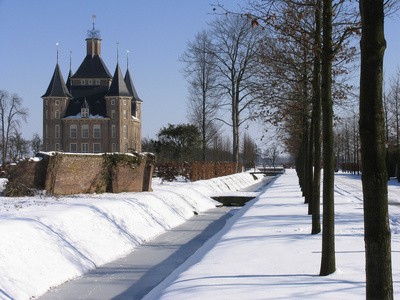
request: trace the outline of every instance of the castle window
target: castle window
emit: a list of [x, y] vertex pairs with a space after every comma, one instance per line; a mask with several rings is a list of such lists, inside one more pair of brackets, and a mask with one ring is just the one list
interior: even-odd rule
[[45, 132], [45, 137], [48, 138], [48, 125], [46, 125]]
[[70, 138], [77, 138], [77, 125], [71, 125], [70, 128]]
[[46, 100], [46, 107], [48, 104], [48, 100]]
[[111, 119], [115, 119], [115, 110], [112, 110], [111, 113]]
[[112, 145], [112, 152], [116, 152], [116, 145], [114, 142]]
[[136, 102], [132, 102], [132, 105], [131, 110], [132, 116], [136, 118], [137, 116], [137, 106]]
[[96, 81], [96, 85], [100, 85], [100, 80], [97, 79]]
[[100, 153], [100, 144], [98, 143], [94, 143], [93, 146], [93, 152], [96, 153]]
[[96, 138], [100, 138], [100, 125], [94, 125], [93, 128], [93, 137]]
[[89, 136], [89, 126], [87, 125], [82, 125], [82, 138], [88, 138]]
[[115, 105], [115, 100], [111, 100], [111, 105]]
[[57, 110], [55, 112], [55, 117], [56, 119], [60, 119], [60, 112], [61, 111]]
[[88, 80], [88, 84], [91, 85], [92, 85], [93, 81], [92, 80]]
[[45, 116], [46, 114], [46, 119], [48, 119], [48, 110], [46, 110]]
[[83, 143], [81, 144], [82, 152], [83, 153], [88, 153], [89, 151], [89, 144], [87, 143]]
[[128, 152], [128, 145], [126, 142], [124, 145], [124, 151], [125, 153]]
[[85, 80], [81, 80], [81, 85], [85, 85]]
[[60, 151], [60, 145], [61, 144], [57, 143], [55, 145], [55, 151]]
[[60, 138], [60, 125], [55, 125], [55, 138]]
[[115, 138], [116, 136], [116, 126], [114, 125], [113, 124], [111, 128], [112, 130], [111, 129], [112, 134], [112, 138]]
[[123, 118], [126, 119], [127, 119], [127, 111], [125, 110], [123, 110]]
[[71, 143], [70, 146], [70, 152], [73, 153], [77, 153], [77, 144], [75, 143]]
[[123, 105], [126, 105], [127, 104], [127, 100], [123, 100]]
[[55, 103], [56, 105], [60, 105], [60, 100], [56, 100]]
[[127, 139], [128, 137], [128, 126], [126, 125], [124, 125], [123, 130], [124, 134], [123, 132], [124, 136], [124, 138]]

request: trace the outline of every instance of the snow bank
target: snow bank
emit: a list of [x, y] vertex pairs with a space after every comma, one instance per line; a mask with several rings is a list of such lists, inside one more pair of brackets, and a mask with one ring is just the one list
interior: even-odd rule
[[222, 192], [239, 190], [257, 182], [248, 172], [192, 183], [169, 183], [153, 185], [154, 192], [110, 194], [86, 194], [55, 198], [38, 197], [8, 198], [1, 197], [0, 214], [0, 235], [2, 239], [0, 246], [0, 299], [27, 299], [43, 294], [50, 288], [81, 275], [89, 270], [123, 256], [132, 251], [134, 247], [184, 222], [193, 216], [194, 212], [202, 212], [214, 207], [218, 203], [208, 197]]

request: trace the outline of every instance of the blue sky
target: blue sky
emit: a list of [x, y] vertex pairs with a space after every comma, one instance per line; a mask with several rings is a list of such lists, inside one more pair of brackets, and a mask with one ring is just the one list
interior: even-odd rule
[[[194, 38], [195, 34], [203, 28], [207, 28], [207, 23], [215, 18], [210, 3], [217, 3], [213, 0], [117, 0], [113, 1], [97, 0], [63, 0], [0, 0], [0, 89], [17, 94], [24, 99], [24, 106], [28, 107], [30, 114], [28, 121], [22, 128], [24, 137], [30, 139], [35, 132], [42, 134], [42, 96], [46, 91], [56, 64], [56, 43], [59, 43], [59, 63], [65, 80], [69, 70], [70, 51], [72, 51], [72, 69], [74, 73], [86, 55], [86, 33], [92, 26], [92, 14], [96, 15], [96, 29], [100, 29], [102, 41], [102, 57], [111, 73], [115, 71], [117, 41], [119, 45], [120, 65], [124, 74], [126, 69], [126, 51], [130, 50], [129, 59], [130, 70], [137, 92], [143, 101], [142, 112], [142, 125], [143, 137], [154, 138], [159, 129], [169, 123], [176, 124], [186, 122], [187, 84], [181, 70], [183, 66], [178, 60], [186, 48], [186, 43]], [[399, 20], [396, 16], [386, 21], [386, 37], [388, 45], [385, 55], [385, 68], [387, 76], [394, 73], [400, 59]], [[237, 9], [237, 4], [243, 1], [221, 0], [219, 2], [232, 9]], [[261, 130], [255, 130], [253, 125], [252, 137], [256, 139]], [[225, 130], [225, 135], [230, 135], [230, 130]]]
[[[57, 43], [59, 43], [59, 62], [65, 81], [69, 71], [70, 51], [72, 51], [72, 72], [76, 71], [86, 55], [86, 31], [92, 28], [92, 15], [96, 15], [96, 29], [100, 30], [102, 41], [102, 58], [113, 75], [117, 61], [117, 41], [119, 44], [119, 59], [122, 72], [126, 72], [126, 54], [129, 49], [129, 68], [139, 97], [143, 100], [142, 111], [142, 125], [143, 137], [154, 137], [161, 127], [170, 123], [175, 124], [188, 122], [186, 116], [187, 83], [181, 71], [183, 65], [178, 60], [185, 50], [187, 42], [193, 39], [196, 33], [206, 27], [206, 23], [216, 17], [212, 13], [211, 0], [119, 0], [111, 1], [99, 0], [69, 1], [49, 0], [0, 0], [0, 89], [13, 93], [17, 93], [23, 100], [30, 113], [29, 122], [22, 127], [24, 137], [30, 139], [35, 132], [42, 134], [42, 96], [46, 91], [56, 64]], [[230, 7], [236, 7], [231, 0]]]

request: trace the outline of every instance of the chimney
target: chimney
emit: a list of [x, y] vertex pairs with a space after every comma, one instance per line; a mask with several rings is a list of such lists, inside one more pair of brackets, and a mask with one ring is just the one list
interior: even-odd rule
[[93, 57], [94, 55], [98, 55], [101, 56], [101, 39], [95, 38], [88, 38], [86, 39], [87, 43], [87, 55], [91, 55]]

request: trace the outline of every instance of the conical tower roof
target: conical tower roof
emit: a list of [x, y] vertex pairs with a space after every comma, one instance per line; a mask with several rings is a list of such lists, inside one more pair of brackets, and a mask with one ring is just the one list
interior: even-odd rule
[[129, 91], [125, 82], [120, 68], [118, 62], [117, 64], [113, 78], [108, 92], [105, 96], [115, 96], [132, 97], [132, 95]]
[[67, 80], [66, 85], [67, 88], [70, 92], [71, 90], [71, 78], [73, 74], [71, 69], [70, 69]]
[[133, 95], [133, 101], [138, 101], [142, 102], [142, 101], [139, 97], [133, 84], [130, 74], [129, 69], [127, 69], [124, 79], [125, 82], [129, 92]]
[[59, 67], [59, 64], [57, 63], [50, 83], [46, 92], [42, 97], [63, 97], [72, 98], [71, 94], [69, 92], [67, 87], [65, 83]]

